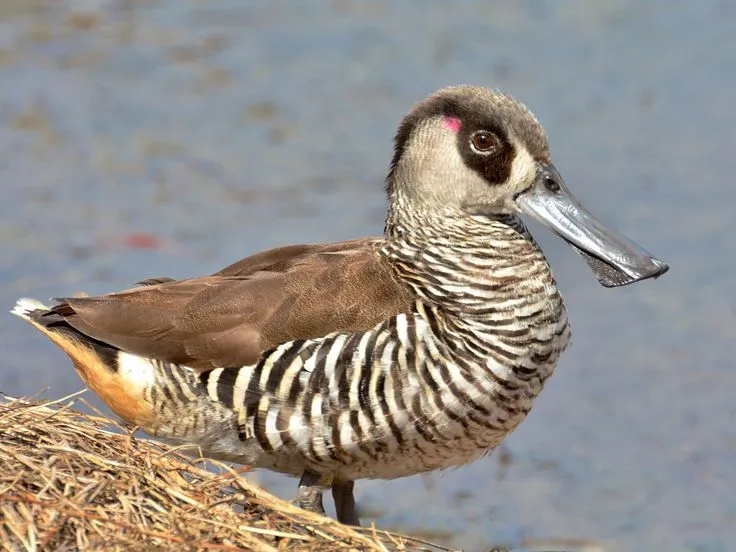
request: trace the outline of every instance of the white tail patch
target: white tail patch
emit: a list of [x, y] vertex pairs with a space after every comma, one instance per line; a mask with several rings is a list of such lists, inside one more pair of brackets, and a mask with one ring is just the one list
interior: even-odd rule
[[16, 304], [10, 312], [24, 319], [28, 320], [31, 319], [29, 315], [33, 312], [41, 310], [45, 311], [51, 309], [36, 299], [23, 297], [17, 300]]
[[135, 389], [141, 389], [155, 385], [155, 375], [156, 367], [153, 361], [149, 359], [121, 351], [118, 351], [117, 365], [118, 373], [123, 382]]

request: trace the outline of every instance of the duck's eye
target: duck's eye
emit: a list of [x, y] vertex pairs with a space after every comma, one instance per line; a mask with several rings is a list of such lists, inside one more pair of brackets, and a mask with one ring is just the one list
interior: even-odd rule
[[487, 153], [495, 148], [498, 142], [496, 136], [490, 132], [486, 131], [478, 131], [472, 135], [470, 140], [473, 148], [478, 152]]

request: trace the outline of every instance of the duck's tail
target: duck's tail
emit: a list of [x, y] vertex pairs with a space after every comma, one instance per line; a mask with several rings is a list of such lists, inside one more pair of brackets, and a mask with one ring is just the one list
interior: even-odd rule
[[[148, 433], [179, 445], [193, 446], [212, 458], [240, 461], [249, 459], [247, 447], [239, 433], [238, 416], [232, 405], [226, 405], [208, 392], [207, 383], [211, 379], [209, 371], [201, 374], [189, 368], [164, 361], [135, 355], [93, 338], [72, 327], [64, 318], [63, 308], [49, 307], [34, 299], [24, 298], [18, 300], [11, 312], [27, 321], [45, 335], [69, 356], [82, 380], [119, 416], [128, 423], [139, 427]], [[222, 369], [212, 371], [219, 375]]]
[[46, 336], [69, 356], [82, 380], [119, 416], [126, 422], [143, 427], [149, 426], [154, 416], [154, 406], [146, 396], [146, 388], [151, 386], [155, 381], [154, 364], [137, 356], [125, 353], [117, 348], [92, 338], [80, 332], [67, 323], [63, 317], [52, 308], [34, 299], [20, 298], [11, 312], [27, 321]]

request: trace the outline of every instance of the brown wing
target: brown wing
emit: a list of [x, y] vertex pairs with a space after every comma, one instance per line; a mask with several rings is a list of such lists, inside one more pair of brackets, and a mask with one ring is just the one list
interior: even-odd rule
[[52, 312], [60, 315], [77, 330], [93, 338], [132, 353], [204, 369], [248, 364], [256, 361], [260, 353], [284, 341], [319, 337], [335, 331], [362, 331], [399, 312], [409, 312], [412, 306], [411, 294], [392, 278], [389, 267], [374, 253], [377, 239], [364, 239], [325, 245], [293, 246], [270, 250], [242, 260], [211, 276], [175, 281], [164, 278], [144, 281], [145, 286], [103, 296], [62, 299]]

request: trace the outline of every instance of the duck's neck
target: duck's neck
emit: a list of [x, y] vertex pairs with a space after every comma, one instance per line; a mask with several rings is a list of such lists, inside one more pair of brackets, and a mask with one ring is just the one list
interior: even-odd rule
[[565, 317], [564, 306], [549, 266], [543, 254], [519, 218], [514, 216], [495, 218], [441, 213], [437, 216], [424, 216], [420, 214], [391, 211], [386, 224], [386, 241], [381, 253], [391, 262], [398, 278], [410, 286], [419, 298], [431, 307], [436, 307], [441, 314], [462, 321], [497, 326], [513, 322], [526, 328], [556, 325]]

